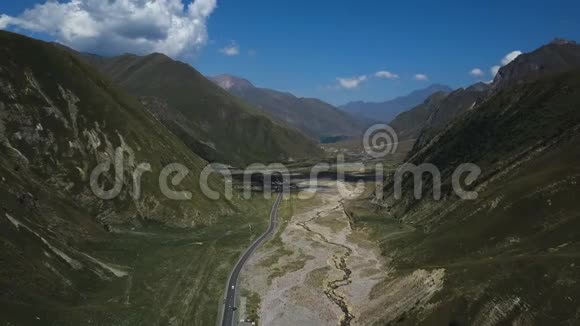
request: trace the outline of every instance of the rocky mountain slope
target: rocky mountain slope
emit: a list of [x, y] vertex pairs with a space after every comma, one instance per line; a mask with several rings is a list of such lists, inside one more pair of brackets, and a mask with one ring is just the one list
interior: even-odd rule
[[[486, 98], [453, 119], [427, 142], [415, 147], [408, 161], [417, 165], [425, 163], [433, 164], [441, 173], [441, 199], [435, 199], [434, 185], [439, 177], [423, 173], [422, 199], [413, 196], [414, 182], [411, 173], [402, 178], [402, 199], [395, 198], [395, 179], [391, 177], [385, 187], [385, 201], [377, 202], [371, 212], [362, 213], [353, 207], [351, 214], [354, 224], [374, 232], [384, 251], [398, 271], [394, 279], [405, 277], [412, 270], [442, 270], [446, 273], [445, 282], [434, 301], [413, 306], [409, 305], [399, 311], [404, 325], [484, 325], [515, 324], [520, 325], [575, 324], [579, 322], [575, 295], [580, 289], [575, 280], [580, 276], [580, 259], [579, 206], [573, 195], [579, 191], [580, 173], [577, 162], [580, 158], [580, 111], [576, 108], [580, 102], [580, 68], [570, 65], [567, 72], [557, 69], [531, 79], [521, 80], [502, 85]], [[453, 174], [462, 163], [476, 164], [482, 172], [475, 180], [466, 179], [464, 172], [458, 181], [464, 190], [477, 192], [477, 196], [467, 200], [460, 199], [454, 189]], [[524, 72], [538, 52], [523, 55], [502, 70]], [[548, 44], [551, 54], [546, 60], [545, 67], [555, 58], [570, 54], [570, 44]], [[389, 292], [389, 283], [384, 283], [380, 290]]]
[[[194, 153], [141, 106], [137, 100], [116, 88], [108, 79], [67, 51], [50, 44], [7, 32], [0, 31], [0, 196], [0, 289], [0, 323], [8, 325], [151, 324], [211, 324], [216, 315], [220, 292], [233, 263], [246, 243], [247, 224], [251, 222], [259, 229], [266, 218], [259, 213], [263, 208], [240, 201], [210, 200], [201, 192], [198, 176], [207, 162]], [[171, 163], [183, 164], [189, 172], [178, 185], [172, 185], [173, 175], [166, 178], [170, 190], [191, 192], [179, 200], [170, 200], [162, 192], [159, 181], [163, 167]], [[105, 191], [120, 185], [119, 194], [111, 199], [99, 199], [91, 188], [92, 184]], [[223, 189], [222, 180], [212, 176], [208, 184], [215, 190]], [[203, 261], [208, 269], [192, 269], [192, 262]], [[96, 175], [94, 185], [91, 177], [97, 166], [103, 167], [103, 174]], [[139, 171], [143, 172], [140, 183], [133, 180]], [[229, 239], [216, 241], [229, 232]], [[193, 292], [174, 290], [186, 288]]]
[[269, 117], [221, 89], [198, 72], [193, 67], [160, 54], [153, 54], [148, 56], [124, 55], [119, 57], [105, 58], [92, 55], [83, 55], [85, 59], [107, 75], [129, 93], [139, 98], [142, 104], [194, 151], [207, 160], [236, 165], [243, 165], [256, 162], [286, 161], [290, 159], [310, 158], [319, 156], [321, 152], [316, 143], [295, 130], [273, 121]]
[[405, 96], [398, 97], [392, 100], [381, 102], [352, 102], [340, 107], [343, 110], [357, 117], [362, 117], [376, 121], [385, 122], [389, 122], [395, 118], [396, 116], [421, 104], [429, 97], [435, 93], [442, 92], [450, 92], [453, 90], [447, 86], [435, 84], [423, 89], [417, 90]]
[[286, 92], [282, 92], [270, 89], [255, 87], [250, 81], [229, 75], [221, 75], [210, 78], [217, 84], [232, 94], [246, 101], [279, 121], [295, 128], [318, 141], [330, 138], [359, 136], [363, 133], [366, 123], [320, 100], [311, 98], [300, 98]]

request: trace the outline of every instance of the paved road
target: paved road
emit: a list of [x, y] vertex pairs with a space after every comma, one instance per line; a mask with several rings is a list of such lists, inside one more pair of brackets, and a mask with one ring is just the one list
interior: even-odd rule
[[265, 242], [271, 235], [273, 235], [277, 227], [277, 214], [279, 206], [283, 197], [283, 193], [278, 193], [277, 197], [270, 213], [270, 224], [268, 230], [251, 245], [242, 256], [236, 265], [229, 279], [227, 287], [222, 321], [221, 326], [230, 326], [235, 325], [235, 312], [234, 310], [236, 298], [237, 284], [240, 273], [245, 263], [261, 244]]

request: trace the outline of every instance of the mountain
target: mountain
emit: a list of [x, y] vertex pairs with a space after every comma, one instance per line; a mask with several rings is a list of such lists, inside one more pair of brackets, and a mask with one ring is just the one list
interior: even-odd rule
[[399, 97], [385, 102], [352, 102], [340, 107], [343, 110], [355, 116], [375, 120], [373, 121], [389, 122], [399, 114], [417, 106], [424, 102], [428, 97], [435, 93], [442, 92], [449, 92], [453, 90], [447, 86], [435, 84], [423, 89], [414, 91], [408, 95]]
[[501, 89], [539, 79], [548, 76], [571, 70], [580, 67], [580, 46], [574, 42], [560, 39], [556, 40], [532, 52], [521, 55], [511, 63], [501, 68], [491, 85], [483, 83], [477, 83], [465, 89], [461, 88], [447, 94], [437, 93], [422, 104], [408, 111], [397, 116], [390, 124], [399, 134], [399, 138], [404, 140], [417, 139], [416, 145], [419, 149], [428, 143], [453, 120], [484, 101]]
[[[143, 108], [137, 100], [116, 87], [109, 79], [68, 51], [43, 42], [0, 30], [0, 187], [0, 305], [2, 309], [0, 323], [8, 325], [81, 325], [90, 320], [96, 324], [119, 325], [170, 324], [177, 320], [182, 324], [212, 324], [217, 312], [220, 292], [232, 265], [245, 245], [248, 216], [260, 216], [250, 204], [239, 200], [210, 200], [200, 189], [198, 177], [207, 162], [193, 152]], [[190, 172], [175, 186], [169, 184], [170, 190], [191, 192], [189, 200], [171, 200], [161, 190], [159, 181], [163, 167], [171, 163], [181, 163]], [[111, 200], [98, 198], [91, 187], [114, 189], [115, 183], [120, 185], [118, 195]], [[223, 181], [212, 175], [208, 181], [212, 189], [223, 193]], [[203, 260], [207, 268], [191, 268], [191, 263]], [[215, 241], [228, 232], [233, 235], [226, 241]], [[138, 183], [132, 182], [138, 171], [144, 171]], [[183, 286], [194, 292], [176, 291]], [[92, 175], [100, 165], [103, 173]], [[257, 228], [260, 222], [250, 219]]]
[[92, 55], [83, 55], [84, 59], [92, 64], [132, 95], [138, 97], [143, 105], [170, 130], [187, 144], [189, 148], [209, 161], [237, 165], [244, 165], [256, 162], [268, 162], [317, 157], [322, 154], [317, 144], [297, 131], [272, 120], [266, 115], [223, 90], [187, 64], [173, 60], [161, 54], [142, 56], [128, 54], [117, 57], [105, 58]]
[[449, 94], [442, 92], [437, 92], [429, 97], [423, 103], [408, 111], [401, 113], [393, 120], [389, 124], [397, 133], [398, 139], [403, 141], [414, 140], [418, 137], [426, 126], [432, 113], [439, 107], [441, 103]]
[[[580, 171], [577, 163], [580, 159], [580, 66], [566, 63], [567, 69], [558, 64], [555, 70], [540, 74], [532, 73], [510, 74], [510, 82], [499, 79], [501, 86], [488, 93], [485, 99], [466, 110], [464, 105], [472, 100], [457, 102], [457, 111], [462, 111], [431, 136], [430, 141], [415, 147], [407, 161], [416, 165], [428, 163], [437, 168], [441, 176], [441, 199], [434, 199], [435, 176], [425, 172], [418, 178], [423, 181], [422, 197], [416, 199], [413, 190], [418, 183], [410, 173], [402, 177], [402, 197], [395, 197], [395, 180], [392, 175], [386, 182], [384, 200], [373, 206], [373, 213], [360, 214], [360, 208], [353, 207], [351, 213], [355, 227], [372, 229], [395, 271], [392, 283], [409, 271], [436, 270], [445, 273], [445, 283], [438, 292], [436, 307], [418, 306], [404, 314], [406, 324], [448, 325], [480, 325], [492, 320], [494, 324], [544, 325], [579, 324], [577, 305], [566, 298], [580, 291], [580, 286], [577, 282], [580, 244], [580, 204], [574, 195], [580, 191]], [[547, 68], [554, 59], [580, 54], [580, 50], [571, 50], [571, 44], [551, 44], [537, 51], [523, 55], [504, 68], [504, 72], [525, 72], [531, 61]], [[478, 167], [481, 172], [475, 179], [466, 178], [467, 172], [454, 181], [453, 175], [464, 162]], [[468, 199], [459, 198], [455, 183], [478, 194]], [[536, 56], [547, 51], [550, 55], [536, 62]], [[441, 98], [431, 98], [435, 106], [441, 107]]]
[[547, 75], [568, 71], [576, 67], [580, 66], [580, 46], [575, 42], [562, 39], [555, 39], [554, 41], [530, 53], [518, 56], [512, 63], [501, 68], [493, 81], [493, 87], [496, 89], [502, 88], [519, 83], [523, 83], [543, 77]]
[[255, 87], [250, 81], [230, 75], [221, 75], [211, 78], [215, 83], [232, 94], [244, 100], [283, 123], [295, 128], [318, 141], [330, 138], [334, 138], [358, 136], [362, 134], [367, 124], [321, 100], [310, 98], [300, 98], [286, 92], [282, 92], [270, 89]]
[[397, 116], [390, 124], [398, 133], [399, 139], [404, 140], [418, 139], [417, 142], [418, 146], [422, 146], [429, 142], [437, 133], [446, 127], [448, 123], [467, 111], [473, 108], [488, 97], [490, 90], [490, 86], [484, 83], [477, 83], [465, 89], [461, 88], [449, 93], [439, 92], [432, 95], [422, 104], [412, 109]]

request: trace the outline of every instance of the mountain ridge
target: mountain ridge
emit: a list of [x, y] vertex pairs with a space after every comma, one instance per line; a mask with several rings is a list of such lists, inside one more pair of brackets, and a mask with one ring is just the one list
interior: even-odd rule
[[560, 39], [555, 40], [531, 52], [522, 54], [501, 69], [491, 83], [478, 82], [465, 88], [460, 88], [449, 93], [445, 98], [435, 95], [420, 105], [396, 117], [391, 123], [394, 129], [398, 131], [402, 139], [417, 138], [416, 150], [422, 148], [451, 122], [465, 112], [475, 108], [480, 104], [500, 91], [518, 84], [527, 83], [553, 75], [572, 70], [580, 67], [580, 46], [576, 42]]
[[251, 104], [277, 120], [301, 131], [310, 137], [318, 141], [331, 137], [356, 137], [362, 134], [367, 123], [360, 120], [319, 99], [299, 97], [289, 93], [266, 88], [256, 87], [246, 79], [227, 74], [210, 77], [215, 83], [232, 94]]
[[341, 109], [355, 116], [360, 116], [377, 121], [384, 122], [389, 122], [395, 118], [398, 114], [409, 110], [425, 101], [431, 95], [438, 92], [452, 92], [451, 88], [445, 85], [439, 84], [434, 84], [425, 88], [416, 90], [406, 95], [400, 96], [393, 99], [381, 102], [370, 102], [360, 101], [350, 102], [339, 107]]
[[494, 89], [504, 88], [517, 83], [522, 83], [534, 80], [550, 74], [555, 74], [567, 71], [576, 67], [580, 66], [580, 45], [573, 41], [556, 38], [551, 42], [542, 46], [534, 51], [520, 55], [507, 65], [500, 68], [492, 83]]
[[189, 64], [174, 60], [162, 54], [139, 56], [131, 54], [108, 58], [79, 54], [131, 94], [139, 98], [143, 105], [194, 151], [209, 161], [241, 166], [256, 162], [272, 162], [321, 156], [321, 151], [315, 143], [295, 130], [276, 122], [259, 110], [239, 100], [209, 80]]

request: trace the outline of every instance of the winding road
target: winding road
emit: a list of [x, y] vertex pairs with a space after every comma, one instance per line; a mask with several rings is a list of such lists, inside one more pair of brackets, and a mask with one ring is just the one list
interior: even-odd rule
[[279, 206], [283, 197], [283, 192], [278, 193], [278, 194], [271, 211], [270, 216], [270, 225], [266, 232], [259, 237], [244, 253], [239, 260], [233, 270], [228, 281], [223, 306], [223, 314], [220, 325], [225, 326], [233, 326], [235, 321], [235, 310], [234, 310], [236, 298], [237, 284], [240, 273], [245, 263], [257, 249], [261, 245], [271, 236], [273, 235], [277, 227], [277, 214]]

